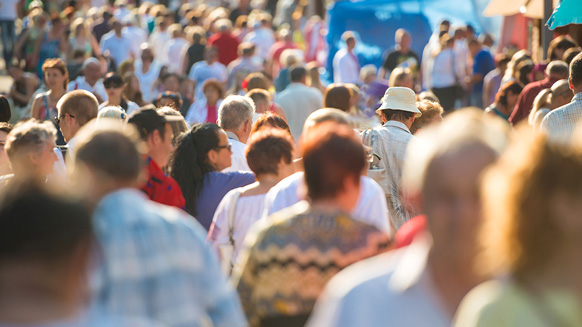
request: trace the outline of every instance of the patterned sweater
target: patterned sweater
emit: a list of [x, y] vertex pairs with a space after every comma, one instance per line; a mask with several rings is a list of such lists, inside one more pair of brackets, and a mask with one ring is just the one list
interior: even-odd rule
[[338, 210], [334, 212], [320, 211], [310, 207], [307, 202], [301, 202], [293, 206], [270, 216], [266, 221], [261, 221], [255, 225], [245, 240], [245, 249], [240, 253], [238, 269], [232, 274], [243, 306], [251, 326], [303, 326], [312, 310], [316, 300], [327, 282], [342, 269], [351, 264], [386, 251], [390, 245], [389, 236], [373, 226], [353, 219], [347, 214]]

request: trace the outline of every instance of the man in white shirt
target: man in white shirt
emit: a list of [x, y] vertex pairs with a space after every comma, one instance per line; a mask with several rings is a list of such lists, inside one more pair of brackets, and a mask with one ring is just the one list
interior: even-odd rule
[[346, 44], [346, 48], [340, 49], [335, 55], [333, 60], [334, 80], [335, 83], [358, 83], [360, 67], [357, 57], [354, 52], [354, 49], [356, 45], [356, 40], [355, 35], [349, 31], [343, 34], [342, 37]]
[[405, 167], [405, 181], [413, 202], [426, 216], [428, 233], [419, 234], [410, 246], [363, 261], [345, 269], [332, 279], [319, 299], [307, 326], [382, 326], [389, 322], [392, 326], [409, 327], [425, 326], [444, 327], [451, 325], [453, 315], [465, 294], [481, 281], [480, 274], [474, 269], [475, 257], [478, 249], [477, 236], [481, 213], [479, 191], [479, 178], [483, 171], [497, 159], [507, 143], [507, 128], [491, 117], [484, 117], [481, 111], [466, 111], [452, 114], [440, 125], [426, 129], [420, 139], [411, 144]]
[[132, 51], [132, 45], [130, 39], [122, 34], [122, 24], [117, 20], [112, 18], [109, 23], [113, 30], [104, 35], [100, 42], [100, 48], [103, 53], [108, 52], [111, 58], [115, 61], [116, 65], [120, 64], [124, 61], [136, 55]]
[[75, 80], [70, 82], [67, 86], [67, 92], [75, 90], [85, 90], [91, 92], [97, 99], [99, 103], [103, 103], [108, 99], [106, 91], [101, 78], [101, 65], [99, 61], [94, 57], [90, 57], [84, 61], [82, 68], [83, 76], [78, 76]]
[[122, 31], [122, 35], [127, 38], [131, 41], [132, 53], [136, 56], [141, 53], [140, 46], [148, 40], [148, 36], [147, 31], [137, 26], [137, 23], [134, 17], [128, 16], [122, 21], [125, 25]]
[[323, 104], [323, 97], [320, 91], [314, 88], [309, 87], [305, 85], [307, 72], [305, 68], [301, 63], [290, 67], [289, 71], [291, 83], [277, 96], [276, 103], [282, 107], [287, 119], [292, 135], [297, 143], [302, 133], [304, 123], [309, 115], [316, 110], [321, 108]]
[[172, 39], [166, 43], [166, 46], [163, 51], [165, 51], [168, 59], [168, 71], [181, 74], [183, 68], [183, 64], [187, 49], [190, 45], [188, 41], [183, 37], [183, 30], [180, 24], [174, 24], [169, 27], [168, 31], [172, 35]]
[[[362, 176], [360, 192], [356, 205], [351, 213], [354, 218], [373, 225], [390, 235], [392, 230], [385, 198], [384, 193], [378, 184], [373, 180], [366, 176]], [[304, 172], [297, 172], [281, 181], [269, 190], [265, 198], [265, 209], [263, 215], [264, 219], [274, 213], [289, 207], [305, 199], [305, 191]], [[317, 110], [308, 117], [305, 124], [303, 135], [312, 131], [316, 130], [320, 123], [331, 122], [349, 126], [350, 122], [350, 117], [348, 114], [336, 109], [325, 108]]]
[[252, 121], [255, 111], [254, 104], [250, 98], [238, 95], [230, 95], [222, 101], [218, 110], [218, 118], [217, 123], [226, 133], [229, 139], [232, 151], [232, 165], [222, 171], [224, 172], [233, 171], [245, 171], [252, 172], [247, 162], [245, 154], [246, 143], [250, 135], [252, 125]]
[[156, 51], [157, 55], [156, 56], [159, 62], [163, 65], [169, 64], [168, 63], [167, 51], [164, 50], [167, 49], [167, 43], [171, 40], [171, 35], [168, 30], [168, 23], [161, 17], [156, 18], [156, 27], [153, 33], [151, 34], [149, 42], [152, 47]]
[[265, 14], [260, 17], [260, 22], [257, 22], [255, 29], [244, 37], [243, 41], [248, 42], [255, 44], [257, 51], [257, 56], [263, 60], [264, 63], [268, 59], [269, 51], [272, 46], [275, 42], [275, 38], [274, 33], [270, 26], [271, 26], [270, 19], [271, 21], [271, 15]]
[[216, 47], [211, 46], [206, 48], [205, 55], [205, 60], [197, 63], [193, 65], [189, 73], [188, 77], [192, 82], [195, 89], [195, 101], [197, 101], [205, 98], [203, 91], [203, 85], [206, 80], [213, 78], [226, 85], [228, 75], [226, 67], [218, 61], [218, 51]]

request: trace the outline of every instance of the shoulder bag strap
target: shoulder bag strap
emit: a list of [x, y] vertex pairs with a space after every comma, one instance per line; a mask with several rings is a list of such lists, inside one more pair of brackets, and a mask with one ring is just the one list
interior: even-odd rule
[[233, 204], [230, 209], [228, 219], [229, 240], [230, 244], [234, 247], [235, 243], [233, 233], [234, 235], [234, 220], [237, 203], [240, 197], [244, 190], [244, 189], [240, 188], [238, 189], [237, 189], [234, 195]]
[[45, 118], [46, 120], [50, 120], [50, 113], [48, 100], [48, 96], [46, 93], [43, 97], [43, 99], [45, 107]]

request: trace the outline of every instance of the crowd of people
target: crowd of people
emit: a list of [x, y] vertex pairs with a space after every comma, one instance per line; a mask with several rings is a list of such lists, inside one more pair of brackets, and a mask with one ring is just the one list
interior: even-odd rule
[[582, 326], [582, 270], [576, 259], [582, 250], [582, 218], [578, 209], [582, 195], [582, 128], [582, 51], [571, 36], [557, 36], [551, 43], [545, 61], [535, 62], [528, 50], [497, 48], [492, 36], [443, 20], [420, 55], [412, 51], [412, 34], [402, 28], [395, 31], [395, 49], [387, 49], [381, 67], [360, 64], [359, 34], [345, 30], [329, 74], [323, 74], [325, 22], [318, 16], [307, 17], [307, 1], [292, 0], [267, 1], [262, 5], [243, 0], [234, 3], [170, 1], [166, 3], [91, 0], [72, 2], [0, 0], [3, 59], [13, 83], [9, 93], [0, 96], [0, 326], [383, 326]]

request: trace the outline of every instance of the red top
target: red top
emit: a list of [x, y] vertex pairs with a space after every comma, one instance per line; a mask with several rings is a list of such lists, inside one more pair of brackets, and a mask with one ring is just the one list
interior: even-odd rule
[[522, 120], [528, 117], [529, 114], [532, 109], [535, 98], [543, 89], [550, 88], [558, 80], [547, 77], [540, 81], [530, 83], [525, 86], [519, 96], [517, 102], [513, 111], [509, 119], [509, 122], [514, 125], [518, 123]]
[[395, 244], [396, 248], [399, 248], [407, 246], [412, 243], [415, 237], [426, 229], [426, 215], [420, 215], [410, 219], [410, 220], [404, 223], [398, 230], [395, 235]]
[[218, 51], [218, 61], [226, 66], [238, 57], [237, 52], [239, 43], [238, 39], [230, 34], [217, 33], [208, 38], [208, 44], [217, 47]]
[[147, 169], [149, 177], [147, 183], [140, 189], [152, 200], [159, 203], [184, 209], [185, 205], [185, 201], [180, 187], [176, 181], [171, 177], [166, 175], [154, 161], [151, 157], [147, 157], [148, 165]]
[[297, 48], [294, 43], [290, 42], [282, 41], [277, 41], [270, 49], [269, 58], [271, 58], [273, 63], [273, 78], [276, 78], [278, 76], [280, 69], [280, 58], [283, 51], [289, 49], [295, 49]]
[[217, 122], [217, 112], [216, 105], [207, 105], [207, 117], [205, 121], [207, 123], [211, 123], [216, 124]]

